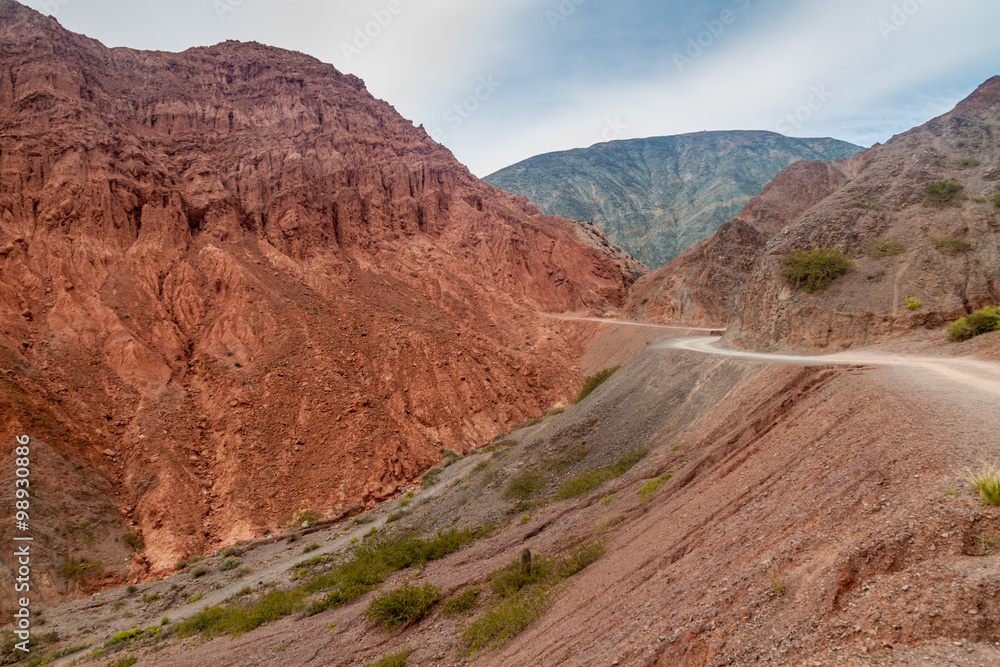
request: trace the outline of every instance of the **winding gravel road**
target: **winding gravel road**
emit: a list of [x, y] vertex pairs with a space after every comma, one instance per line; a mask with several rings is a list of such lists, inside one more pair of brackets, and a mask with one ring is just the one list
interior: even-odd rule
[[663, 338], [653, 345], [652, 349], [675, 349], [732, 358], [771, 363], [789, 363], [809, 365], [852, 365], [887, 366], [933, 373], [941, 378], [962, 384], [982, 391], [1000, 396], [1000, 364], [972, 359], [953, 359], [891, 354], [886, 354], [871, 350], [860, 349], [824, 355], [801, 355], [762, 353], [719, 347], [719, 337], [709, 336]]

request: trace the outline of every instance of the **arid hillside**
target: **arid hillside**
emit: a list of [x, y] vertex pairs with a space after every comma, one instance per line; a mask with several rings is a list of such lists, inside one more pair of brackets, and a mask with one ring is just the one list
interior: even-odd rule
[[[308, 56], [251, 43], [227, 43], [177, 54], [106, 48], [10, 0], [0, 0], [0, 417], [9, 453], [19, 432], [35, 438], [33, 529], [41, 555], [33, 565], [41, 603], [169, 569], [183, 557], [270, 532], [296, 520], [335, 515], [389, 496], [440, 459], [440, 447], [463, 450], [571, 398], [584, 378], [576, 366], [588, 335], [572, 323], [537, 316], [541, 312], [602, 313], [622, 305], [639, 265], [592, 228], [541, 214], [533, 205], [478, 181], [445, 149], [366, 91], [362, 82]], [[4, 566], [0, 578], [8, 592], [11, 571]]]
[[[278, 661], [298, 667], [370, 665], [382, 657], [407, 653], [406, 667], [433, 665], [655, 666], [688, 667], [763, 664], [818, 667], [829, 665], [993, 665], [1000, 661], [1000, 557], [998, 508], [983, 505], [966, 478], [995, 455], [1000, 365], [953, 357], [927, 342], [919, 357], [895, 356], [899, 349], [847, 352], [848, 356], [798, 359], [719, 349], [713, 338], [667, 338], [647, 346], [581, 403], [503, 438], [440, 472], [436, 479], [366, 515], [301, 537], [291, 530], [273, 543], [242, 546], [237, 555], [244, 570], [225, 569], [226, 554], [214, 555], [165, 580], [113, 591], [48, 612], [47, 627], [61, 638], [46, 653], [77, 647], [61, 664], [99, 665], [134, 656], [138, 667], [240, 666]], [[384, 624], [380, 604], [407, 591], [429, 595], [397, 625]], [[1000, 342], [997, 332], [958, 347], [963, 354]], [[249, 621], [231, 636], [226, 615], [215, 604]], [[410, 534], [436, 545], [420, 555]], [[263, 608], [275, 613], [267, 622], [250, 621]], [[372, 553], [388, 554], [381, 569]], [[350, 569], [357, 560], [371, 564], [364, 570]], [[275, 583], [289, 598], [268, 592]]]
[[[634, 288], [628, 311], [651, 321], [690, 325], [731, 326], [728, 340], [737, 345], [761, 349], [836, 349], [877, 342], [925, 327], [935, 327], [975, 309], [1000, 302], [1000, 126], [1000, 76], [990, 80], [949, 113], [856, 156], [831, 163], [797, 163], [784, 171], [737, 217], [696, 248], [658, 272], [645, 276]], [[854, 269], [821, 294], [812, 295], [792, 289], [782, 274], [782, 259], [792, 251], [834, 247], [850, 257]], [[928, 196], [928, 186], [949, 182], [953, 193], [941, 200]], [[907, 308], [907, 297], [920, 302], [919, 308]]]

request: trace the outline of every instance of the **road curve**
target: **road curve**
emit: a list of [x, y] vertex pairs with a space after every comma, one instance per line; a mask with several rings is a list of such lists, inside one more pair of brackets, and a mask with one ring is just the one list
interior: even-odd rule
[[852, 350], [826, 355], [803, 355], [762, 353], [719, 347], [719, 337], [711, 336], [665, 338], [652, 345], [652, 349], [675, 349], [730, 358], [769, 363], [788, 363], [808, 365], [847, 365], [886, 366], [934, 373], [941, 378], [957, 382], [984, 392], [1000, 396], [1000, 364], [972, 359], [952, 359], [904, 355], [886, 354], [871, 350]]

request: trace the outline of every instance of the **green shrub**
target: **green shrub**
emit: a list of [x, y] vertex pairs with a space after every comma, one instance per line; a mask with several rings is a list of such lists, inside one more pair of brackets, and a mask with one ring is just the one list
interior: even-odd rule
[[640, 305], [646, 305], [649, 301], [651, 299], [647, 298], [643, 298], [640, 303], [642, 304]]
[[295, 612], [300, 606], [305, 594], [301, 587], [289, 590], [271, 590], [255, 600], [228, 607], [218, 605], [206, 607], [193, 616], [178, 622], [174, 627], [179, 636], [199, 635], [206, 637], [228, 634], [235, 637]]
[[946, 237], [934, 237], [932, 236], [928, 238], [935, 246], [938, 250], [944, 254], [951, 255], [956, 255], [971, 250], [974, 246], [969, 242], [962, 239]]
[[123, 535], [122, 539], [126, 546], [135, 551], [139, 551], [143, 549], [144, 545], [144, 539], [142, 535], [138, 533], [127, 533]]
[[386, 518], [386, 524], [395, 522], [404, 517], [404, 513], [400, 511], [396, 511], [389, 514]]
[[961, 342], [986, 333], [1000, 330], [1000, 307], [995, 306], [983, 308], [960, 318], [951, 324], [949, 330], [949, 339], [955, 342]]
[[968, 482], [979, 495], [981, 500], [984, 504], [996, 506], [1000, 504], [1000, 466], [993, 464], [987, 464], [978, 472], [970, 473], [968, 477]]
[[526, 470], [511, 479], [503, 495], [505, 498], [512, 499], [525, 500], [545, 485], [546, 481], [545, 477], [539, 472]]
[[233, 556], [223, 560], [219, 566], [219, 571], [226, 571], [233, 570], [237, 568], [242, 564], [242, 560], [237, 557]]
[[462, 459], [462, 455], [454, 449], [443, 447], [439, 451], [443, 458], [441, 465], [442, 467], [446, 468], [458, 461]]
[[109, 661], [107, 664], [107, 667], [130, 667], [138, 662], [138, 658], [130, 656]]
[[606, 481], [617, 478], [623, 475], [647, 455], [648, 451], [644, 449], [622, 455], [615, 463], [598, 469], [585, 472], [575, 477], [569, 478], [562, 483], [556, 495], [561, 499], [566, 499], [583, 496], [598, 488]]
[[508, 640], [521, 633], [543, 614], [549, 605], [550, 597], [545, 589], [539, 588], [527, 591], [524, 595], [512, 598], [504, 598], [498, 603], [490, 606], [484, 614], [467, 625], [462, 632], [463, 643], [468, 651], [475, 652], [499, 647]]
[[922, 307], [922, 303], [920, 300], [910, 296], [907, 296], [904, 300], [904, 304], [908, 309], [913, 310], [918, 310]]
[[302, 548], [302, 553], [303, 555], [307, 554], [319, 549], [320, 545], [316, 543], [311, 543]]
[[306, 615], [314, 615], [327, 609], [349, 603], [378, 586], [387, 576], [393, 572], [442, 558], [483, 536], [492, 529], [488, 526], [463, 530], [455, 529], [440, 531], [434, 536], [422, 539], [410, 534], [388, 539], [366, 541], [354, 551], [352, 558], [326, 572], [315, 575], [303, 584], [304, 590], [311, 594], [323, 591], [329, 591], [325, 597], [313, 603], [306, 611]]
[[855, 203], [856, 207], [871, 210], [879, 210], [883, 208], [883, 204], [873, 195], [867, 195], [856, 200]]
[[951, 206], [961, 206], [960, 193], [964, 190], [964, 186], [953, 179], [948, 180], [944, 180], [929, 184], [926, 188], [927, 195], [923, 202], [924, 207], [944, 208]]
[[640, 500], [645, 501], [652, 497], [658, 491], [660, 487], [668, 481], [673, 475], [669, 473], [666, 473], [655, 478], [649, 480], [640, 486], [639, 491]]
[[882, 259], [889, 256], [897, 256], [905, 252], [906, 248], [905, 244], [899, 241], [880, 238], [872, 241], [864, 247], [863, 252], [870, 258], [875, 260]]
[[552, 599], [551, 590], [562, 580], [575, 574], [597, 560], [605, 552], [602, 542], [577, 547], [564, 556], [554, 558], [535, 554], [528, 568], [522, 559], [516, 559], [509, 565], [490, 574], [490, 586], [494, 597], [484, 613], [467, 625], [461, 633], [467, 651], [474, 652], [498, 647], [527, 628], [544, 613]]
[[577, 405], [586, 398], [617, 371], [622, 367], [620, 365], [600, 371], [595, 375], [586, 378], [582, 388], [573, 402]]
[[103, 644], [105, 648], [114, 648], [122, 646], [143, 635], [144, 630], [138, 626], [129, 630], [121, 631], [116, 633], [106, 640]]
[[440, 475], [444, 472], [444, 468], [441, 466], [433, 466], [424, 473], [421, 478], [422, 485], [425, 487], [430, 487], [435, 485], [438, 481]]
[[373, 662], [365, 663], [364, 667], [405, 667], [407, 659], [416, 649], [406, 648], [391, 654], [385, 654], [377, 660]]
[[421, 586], [415, 586], [407, 582], [400, 587], [380, 594], [373, 597], [364, 616], [379, 627], [385, 630], [394, 630], [423, 618], [432, 607], [440, 600], [441, 594], [439, 589], [430, 582]]
[[998, 184], [998, 191], [991, 199], [991, 200], [997, 208], [1000, 208], [1000, 184]]
[[189, 572], [191, 578], [199, 578], [205, 575], [209, 572], [210, 568], [204, 564], [198, 564], [191, 568]]
[[971, 156], [969, 157], [962, 158], [954, 160], [954, 164], [958, 167], [962, 168], [967, 167], [973, 167], [981, 165], [977, 158]]
[[787, 281], [795, 288], [810, 293], [821, 293], [838, 277], [847, 273], [854, 268], [849, 258], [838, 249], [822, 247], [811, 250], [798, 250], [790, 253], [782, 258], [782, 272]]
[[482, 590], [477, 586], [471, 586], [452, 596], [445, 601], [442, 605], [441, 613], [447, 616], [456, 616], [468, 613], [476, 607]]
[[73, 558], [64, 558], [61, 562], [59, 570], [66, 583], [79, 583], [85, 580], [88, 576], [93, 575], [99, 577], [103, 574], [103, 569], [101, 561], [84, 558], [77, 560]]
[[598, 469], [585, 472], [577, 476], [564, 480], [560, 486], [556, 496], [562, 499], [584, 496], [601, 486], [609, 477], [606, 470], [602, 469]]
[[149, 593], [145, 593], [141, 596], [142, 602], [148, 604], [157, 600], [160, 598], [159, 592], [154, 591]]

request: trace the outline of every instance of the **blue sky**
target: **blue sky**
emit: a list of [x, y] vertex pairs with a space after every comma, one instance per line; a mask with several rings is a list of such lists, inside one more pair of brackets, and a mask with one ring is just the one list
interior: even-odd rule
[[176, 51], [229, 39], [252, 40], [303, 51], [365, 79], [370, 91], [431, 132], [479, 177], [538, 153], [591, 145], [600, 141], [720, 129], [766, 129], [796, 136], [831, 136], [868, 146], [942, 114], [991, 76], [1000, 74], [1000, 3], [992, 0], [716, 0], [700, 2], [633, 0], [144, 0], [25, 0], [25, 4], [57, 17], [64, 26], [113, 46]]

